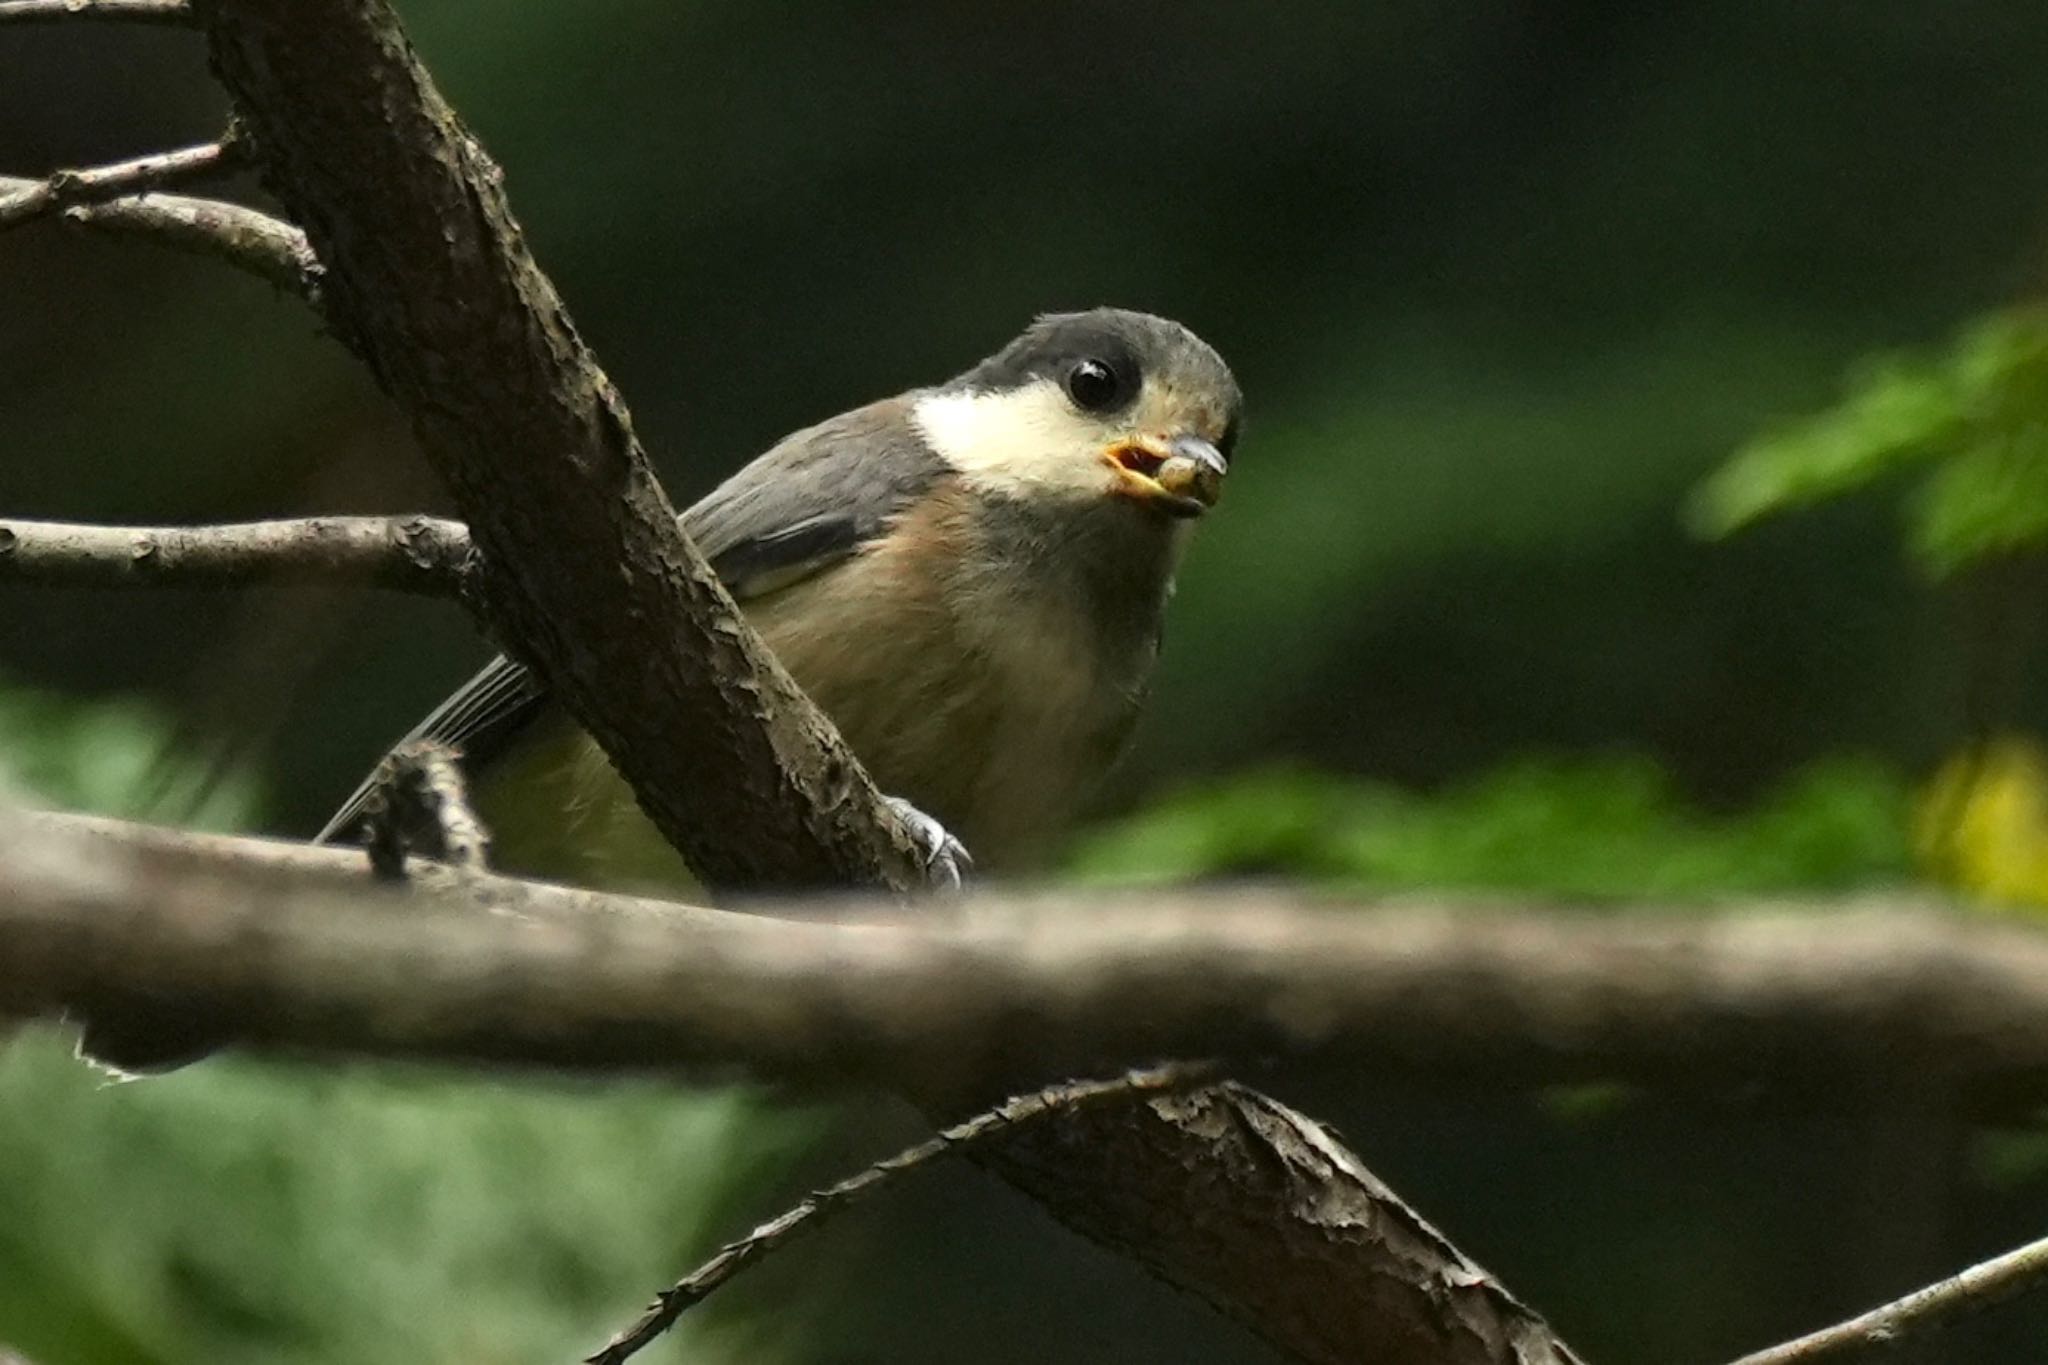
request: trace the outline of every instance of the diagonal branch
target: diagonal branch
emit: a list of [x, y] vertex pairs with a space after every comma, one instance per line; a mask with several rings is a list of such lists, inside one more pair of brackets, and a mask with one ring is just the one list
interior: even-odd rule
[[94, 203], [162, 188], [235, 168], [245, 152], [239, 134], [232, 128], [218, 141], [94, 167], [60, 170], [0, 198], [0, 231], [73, 206]]
[[182, 0], [0, 0], [0, 24], [58, 21], [76, 18], [98, 18], [152, 25], [191, 27], [196, 22], [189, 5]]
[[1185, 1088], [1212, 1070], [1201, 1066], [1165, 1065], [1104, 1080], [1072, 1082], [1013, 1097], [826, 1188], [813, 1192], [797, 1205], [726, 1246], [676, 1284], [661, 1292], [642, 1316], [585, 1360], [585, 1365], [620, 1365], [671, 1327], [686, 1312], [749, 1267], [800, 1236], [809, 1233], [884, 1185], [941, 1158], [985, 1144], [1022, 1126], [1106, 1103], [1130, 1103], [1136, 1098]]
[[2042, 1239], [1966, 1269], [1893, 1302], [1817, 1332], [1741, 1358], [1732, 1365], [1804, 1365], [1855, 1360], [1888, 1352], [1909, 1337], [1940, 1328], [2048, 1284], [2048, 1239]]
[[0, 583], [34, 583], [53, 586], [225, 588], [346, 582], [423, 595], [462, 598], [469, 592], [476, 570], [467, 530], [460, 523], [422, 516], [398, 517], [324, 517], [196, 527], [118, 527], [0, 518]]
[[721, 585], [683, 536], [619, 395], [582, 341], [508, 211], [499, 170], [447, 107], [382, 0], [208, 0], [197, 7], [217, 69], [261, 150], [261, 176], [327, 266], [327, 319], [410, 418], [424, 454], [448, 486], [493, 579], [487, 601], [502, 642], [535, 667], [610, 756], [655, 824], [717, 890], [843, 884], [910, 890], [923, 882], [917, 852], [848, 749], [756, 638]]

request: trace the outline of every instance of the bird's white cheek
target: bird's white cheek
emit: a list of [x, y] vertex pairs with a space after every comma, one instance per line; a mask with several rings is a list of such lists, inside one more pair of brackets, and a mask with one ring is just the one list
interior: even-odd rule
[[972, 486], [984, 492], [1012, 495], [1029, 494], [1095, 498], [1112, 488], [1115, 476], [1101, 456], [1109, 434], [1098, 424], [1078, 414], [1056, 384], [1045, 382], [1001, 393], [948, 392], [925, 394], [913, 406], [913, 419], [927, 443]]

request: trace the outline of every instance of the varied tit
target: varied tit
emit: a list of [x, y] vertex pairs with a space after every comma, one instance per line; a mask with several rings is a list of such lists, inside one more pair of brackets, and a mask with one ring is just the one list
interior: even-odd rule
[[[1220, 356], [1181, 324], [1143, 313], [1100, 309], [1041, 317], [1010, 344], [949, 382], [864, 406], [788, 436], [682, 515], [684, 528], [794, 679], [829, 715], [882, 790], [904, 799], [912, 827], [929, 840], [938, 879], [957, 877], [955, 834], [983, 868], [1013, 866], [1057, 835], [1122, 748], [1147, 688], [1177, 561], [1190, 526], [1216, 501], [1240, 426], [1241, 392]], [[674, 884], [688, 875], [599, 750], [520, 664], [498, 657], [406, 737], [441, 741], [461, 752], [499, 867], [601, 885]], [[320, 837], [351, 833], [361, 818], [367, 783], [337, 814]]]

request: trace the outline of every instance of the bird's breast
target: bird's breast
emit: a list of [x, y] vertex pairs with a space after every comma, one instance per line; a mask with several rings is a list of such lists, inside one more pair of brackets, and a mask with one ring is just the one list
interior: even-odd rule
[[949, 826], [984, 866], [1001, 868], [1039, 851], [1066, 826], [1120, 749], [1138, 708], [1153, 658], [1170, 557], [1134, 569], [1139, 582], [1110, 585], [1134, 598], [1108, 611], [1074, 554], [1079, 548], [1053, 529], [994, 512], [960, 489], [921, 503], [885, 536], [842, 565], [749, 608], [750, 617], [796, 680], [827, 711], [883, 790], [906, 798]]

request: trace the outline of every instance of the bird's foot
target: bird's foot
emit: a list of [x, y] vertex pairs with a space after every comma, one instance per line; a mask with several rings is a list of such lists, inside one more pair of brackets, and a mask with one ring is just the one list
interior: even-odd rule
[[911, 835], [920, 852], [926, 877], [932, 888], [957, 892], [964, 887], [967, 873], [973, 868], [973, 860], [966, 847], [938, 821], [902, 798], [884, 796], [883, 799]]

